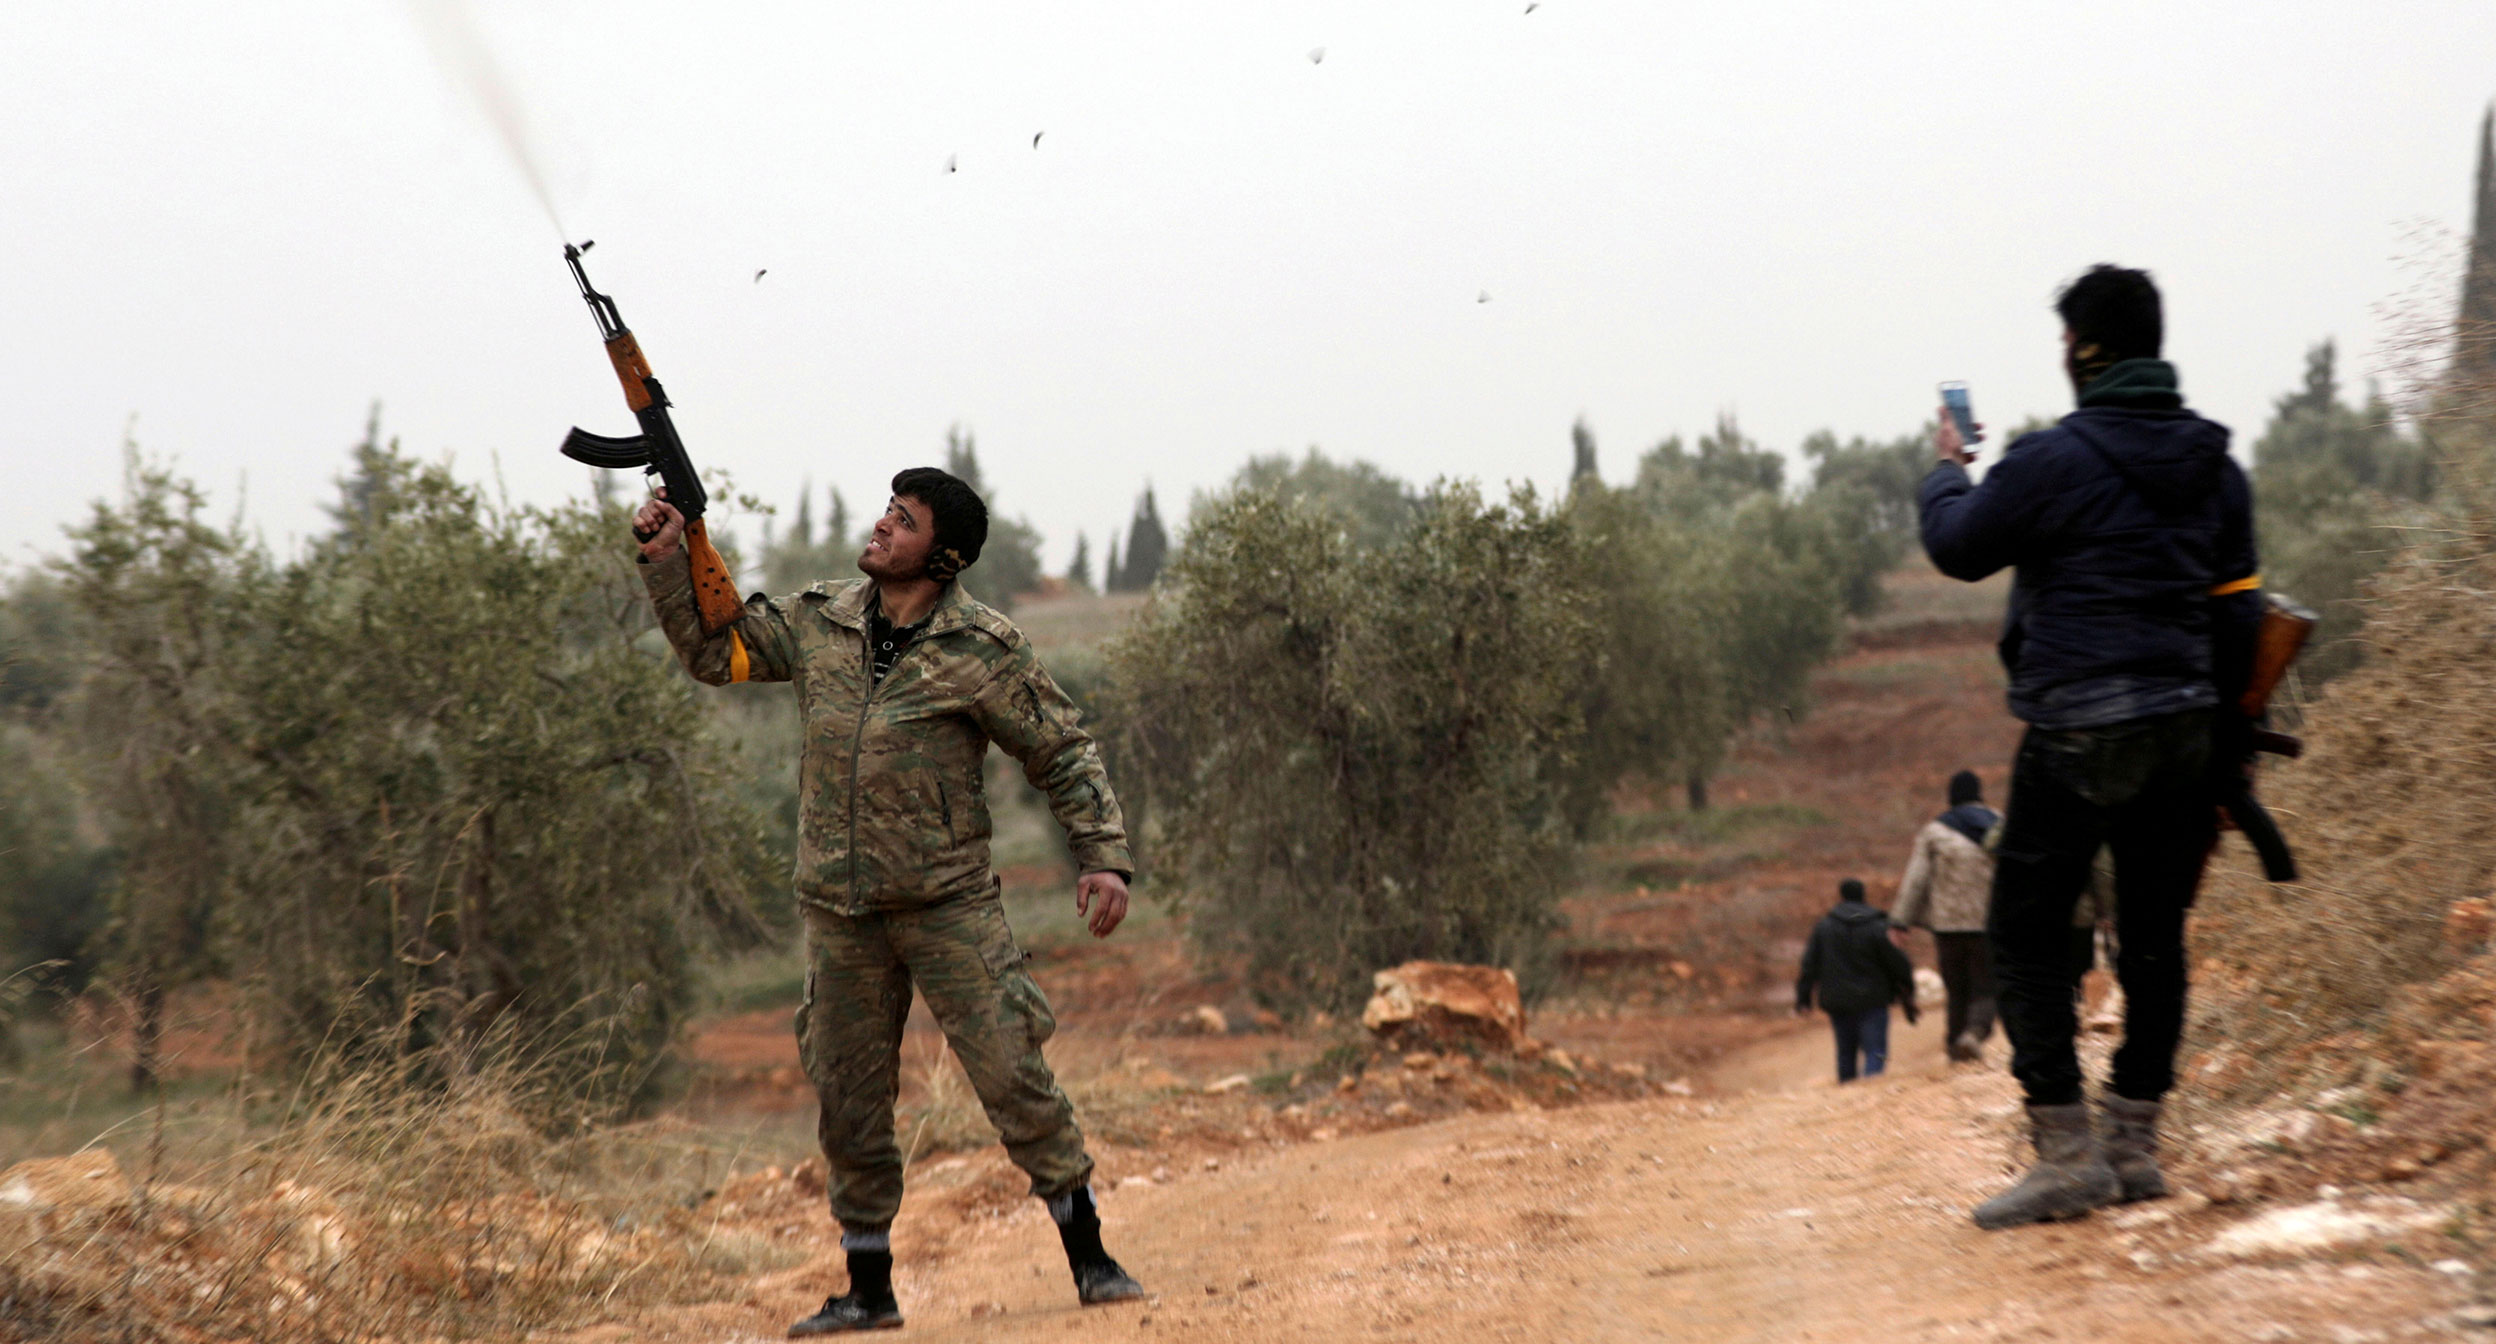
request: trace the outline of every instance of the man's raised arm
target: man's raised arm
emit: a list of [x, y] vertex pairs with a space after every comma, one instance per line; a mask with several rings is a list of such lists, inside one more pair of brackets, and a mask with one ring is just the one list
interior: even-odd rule
[[759, 595], [747, 599], [742, 615], [724, 630], [706, 635], [696, 607], [689, 561], [683, 544], [683, 517], [662, 499], [653, 499], [643, 505], [635, 520], [642, 531], [653, 534], [641, 544], [640, 565], [660, 627], [690, 674], [705, 684], [720, 685], [744, 681], [787, 681], [791, 675], [794, 651], [787, 620], [777, 604]]

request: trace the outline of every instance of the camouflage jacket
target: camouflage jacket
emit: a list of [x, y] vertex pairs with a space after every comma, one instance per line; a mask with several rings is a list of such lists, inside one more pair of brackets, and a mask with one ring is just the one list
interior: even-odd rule
[[1941, 820], [1928, 821], [1917, 836], [1889, 918], [1897, 926], [1926, 928], [1938, 932], [1981, 932], [1985, 929], [1995, 865], [1994, 854]]
[[1006, 618], [949, 583], [914, 641], [879, 685], [871, 678], [866, 632], [871, 586], [865, 579], [823, 582], [788, 598], [748, 597], [742, 618], [717, 637], [704, 639], [695, 610], [687, 561], [679, 554], [642, 567], [659, 623], [693, 677], [713, 686], [747, 680], [793, 682], [803, 726], [795, 887], [801, 901], [847, 915], [927, 905], [985, 890], [989, 885], [991, 821], [984, 796], [983, 762], [991, 741], [1021, 763], [1030, 782], [1045, 793], [1081, 871], [1133, 872], [1122, 814], [1095, 743], [1079, 726], [1079, 711], [1041, 665], [1026, 636]]

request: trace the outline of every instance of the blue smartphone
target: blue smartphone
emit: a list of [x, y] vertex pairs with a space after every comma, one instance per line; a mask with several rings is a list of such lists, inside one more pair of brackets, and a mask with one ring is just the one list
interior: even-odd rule
[[1939, 384], [1939, 390], [1943, 404], [1955, 423], [1963, 443], [1971, 446], [1983, 440], [1973, 419], [1968, 385], [1962, 381], [1950, 381]]

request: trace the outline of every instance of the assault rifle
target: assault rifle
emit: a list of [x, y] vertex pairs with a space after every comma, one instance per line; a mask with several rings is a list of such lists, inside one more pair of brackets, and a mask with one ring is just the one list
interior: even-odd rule
[[[559, 449], [570, 458], [598, 468], [620, 470], [638, 467], [659, 478], [667, 500], [686, 520], [683, 542], [690, 565], [696, 608], [705, 636], [718, 635], [743, 613], [729, 569], [709, 539], [704, 518], [707, 494], [673, 425], [668, 400], [632, 333], [624, 325], [612, 298], [593, 289], [582, 268], [581, 253], [594, 243], [566, 244], [563, 255], [596, 322], [609, 357], [642, 431], [638, 436], [623, 438], [595, 435], [574, 427]], [[636, 538], [645, 542], [654, 534], [634, 528]]]
[[[2270, 594], [2255, 637], [2247, 683], [2236, 705], [2222, 708], [2239, 716], [2243, 731], [2225, 758], [2213, 763], [2221, 809], [2258, 852], [2267, 880], [2280, 883], [2297, 881], [2298, 869], [2293, 854], [2275, 822], [2252, 793], [2250, 770], [2253, 755], [2267, 753], [2293, 759], [2302, 754], [2303, 744], [2299, 738], [2261, 726], [2274, 691], [2310, 637], [2317, 621], [2314, 613], [2282, 595]], [[2228, 743], [2231, 735], [2222, 734], [2221, 743]]]

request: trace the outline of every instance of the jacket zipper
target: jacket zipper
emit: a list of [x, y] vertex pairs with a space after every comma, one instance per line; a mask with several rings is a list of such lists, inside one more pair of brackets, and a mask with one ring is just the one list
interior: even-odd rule
[[[862, 671], [870, 688], [863, 699], [853, 739], [848, 796], [846, 841], [849, 854], [850, 905], [852, 909], [863, 909], [860, 887], [859, 858], [856, 826], [860, 791], [858, 770], [863, 751], [863, 736], [873, 701], [880, 692], [881, 684], [874, 674], [871, 622], [861, 626]], [[887, 679], [899, 672], [901, 661], [909, 657], [918, 645], [925, 641], [931, 631], [923, 634], [902, 650], [886, 675]], [[950, 837], [949, 806], [945, 812]]]

